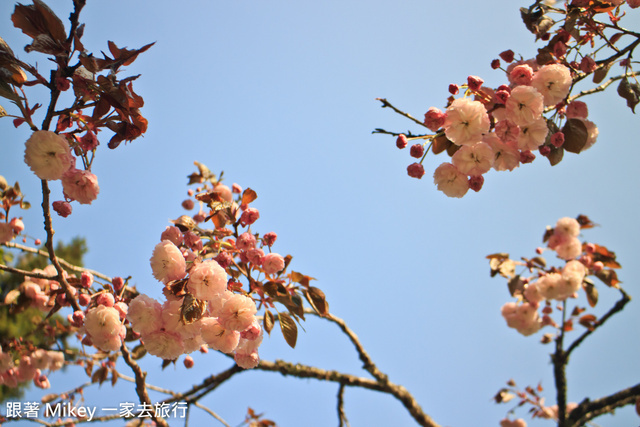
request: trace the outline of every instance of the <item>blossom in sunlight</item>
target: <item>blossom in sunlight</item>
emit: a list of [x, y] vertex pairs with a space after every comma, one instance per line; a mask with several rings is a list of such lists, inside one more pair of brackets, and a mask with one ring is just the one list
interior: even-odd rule
[[492, 148], [486, 143], [481, 142], [474, 144], [461, 147], [452, 157], [452, 162], [461, 173], [471, 176], [480, 175], [484, 174], [492, 167], [494, 154]]
[[262, 265], [266, 274], [269, 275], [273, 275], [284, 269], [285, 265], [284, 258], [280, 254], [274, 253], [269, 253], [263, 257], [262, 261]]
[[75, 161], [68, 144], [65, 138], [51, 131], [44, 131], [35, 131], [26, 142], [25, 149], [24, 161], [30, 168], [40, 179], [49, 180], [58, 180], [74, 165]]
[[481, 102], [472, 100], [468, 98], [460, 98], [453, 101], [447, 109], [444, 124], [445, 133], [448, 139], [457, 145], [470, 145], [481, 141], [483, 134], [488, 133], [490, 128], [489, 118], [486, 110], [484, 106]]
[[544, 108], [543, 97], [536, 89], [530, 86], [516, 86], [511, 92], [510, 96], [505, 104], [506, 108], [507, 119], [519, 126], [523, 126], [533, 122], [541, 117]]
[[249, 297], [238, 294], [234, 294], [225, 301], [219, 314], [219, 323], [226, 329], [234, 330], [240, 332], [251, 326], [254, 320], [257, 309], [254, 301]]
[[226, 353], [232, 353], [236, 348], [240, 339], [240, 333], [237, 331], [224, 328], [220, 323], [217, 318], [209, 317], [201, 319], [201, 336], [205, 343], [212, 349]]
[[500, 421], [500, 427], [527, 427], [527, 422], [523, 419], [520, 418], [515, 420], [504, 419]]
[[187, 286], [195, 298], [203, 300], [212, 300], [224, 292], [227, 288], [227, 272], [214, 260], [208, 260], [192, 266]]
[[437, 186], [437, 189], [445, 193], [446, 196], [459, 198], [463, 197], [467, 192], [469, 188], [468, 183], [467, 176], [461, 172], [451, 163], [442, 163], [434, 172], [434, 182]]
[[126, 329], [120, 319], [120, 314], [115, 308], [102, 305], [98, 305], [88, 311], [85, 317], [84, 326], [87, 333], [90, 336], [93, 343], [98, 349], [105, 351], [116, 351], [120, 348], [122, 341], [126, 334]]
[[161, 328], [162, 326], [162, 307], [160, 303], [154, 299], [144, 294], [140, 294], [129, 303], [127, 318], [131, 325], [132, 330], [143, 335], [148, 334]]
[[517, 140], [517, 147], [522, 150], [535, 150], [545, 142], [548, 131], [546, 120], [541, 117], [528, 124], [522, 125]]
[[484, 142], [488, 144], [492, 148], [493, 156], [492, 166], [497, 171], [513, 170], [520, 165], [520, 153], [514, 143], [504, 143], [494, 132], [484, 137]]
[[536, 305], [526, 303], [518, 305], [514, 302], [508, 302], [502, 307], [501, 312], [506, 321], [508, 326], [517, 330], [523, 335], [528, 336], [538, 331], [542, 326], [542, 322], [538, 314]]
[[70, 199], [78, 201], [81, 204], [91, 204], [92, 201], [96, 199], [99, 192], [99, 187], [97, 177], [89, 171], [72, 168], [65, 173], [62, 177], [63, 190], [66, 197]]
[[166, 284], [171, 281], [183, 278], [186, 273], [186, 262], [180, 250], [171, 241], [165, 240], [155, 246], [150, 262], [153, 274], [156, 279]]
[[180, 355], [184, 353], [184, 349], [182, 339], [178, 333], [161, 330], [150, 333], [144, 337], [143, 342], [144, 346], [148, 353], [166, 360], [172, 360], [177, 359]]
[[564, 100], [568, 94], [571, 87], [572, 81], [570, 70], [566, 66], [559, 64], [548, 64], [536, 71], [530, 84], [539, 91], [543, 96], [545, 106], [553, 106]]

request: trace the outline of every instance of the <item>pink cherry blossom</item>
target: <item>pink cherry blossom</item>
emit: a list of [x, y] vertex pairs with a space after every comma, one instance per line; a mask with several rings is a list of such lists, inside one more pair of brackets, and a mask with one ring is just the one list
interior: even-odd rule
[[545, 142], [548, 131], [547, 121], [542, 117], [541, 117], [528, 124], [520, 126], [520, 132], [517, 141], [517, 147], [521, 150], [535, 150]]
[[239, 367], [246, 369], [252, 369], [259, 365], [259, 357], [257, 352], [247, 354], [239, 353], [234, 354], [234, 359]]
[[573, 292], [577, 292], [581, 288], [583, 280], [587, 272], [585, 266], [580, 262], [576, 260], [569, 260], [561, 272], [562, 278], [568, 283], [568, 288], [573, 290]]
[[441, 191], [450, 197], [462, 198], [469, 190], [467, 176], [461, 172], [451, 163], [442, 163], [434, 172], [434, 182], [437, 186], [437, 189]]
[[628, 4], [630, 8], [636, 8], [640, 7], [640, 0], [627, 0], [627, 4]]
[[84, 324], [86, 332], [90, 336], [93, 343], [98, 349], [105, 351], [117, 351], [120, 347], [123, 339], [126, 334], [126, 329], [120, 319], [120, 315], [118, 311], [112, 307], [108, 307], [103, 305], [99, 305], [89, 310], [86, 315]]
[[99, 187], [97, 177], [89, 171], [72, 168], [65, 172], [62, 178], [63, 189], [65, 196], [82, 204], [91, 204], [92, 201], [96, 199], [99, 192]]
[[269, 253], [263, 257], [262, 261], [262, 265], [264, 270], [267, 275], [273, 275], [284, 269], [285, 263], [284, 258], [280, 254], [274, 253]]
[[214, 192], [220, 196], [224, 201], [231, 202], [233, 201], [233, 197], [231, 189], [227, 186], [223, 184], [217, 184], [214, 188]]
[[542, 94], [534, 88], [530, 86], [518, 86], [512, 90], [511, 95], [505, 104], [506, 108], [507, 117], [510, 121], [519, 126], [523, 126], [541, 118], [544, 107], [543, 98]]
[[532, 67], [527, 64], [521, 64], [514, 67], [511, 71], [509, 75], [509, 80], [512, 84], [519, 85], [530, 85], [534, 74]]
[[513, 302], [509, 302], [502, 307], [501, 312], [506, 321], [508, 326], [517, 330], [523, 335], [528, 336], [537, 332], [542, 327], [542, 323], [539, 317], [536, 306], [529, 303], [525, 303], [518, 305]]
[[140, 294], [129, 303], [128, 312], [126, 316], [130, 323], [133, 331], [145, 335], [159, 329], [163, 326], [162, 319], [162, 307], [160, 303], [154, 299], [144, 294]]
[[183, 278], [186, 273], [186, 262], [180, 250], [169, 240], [164, 240], [155, 246], [150, 262], [153, 274], [156, 279], [166, 284], [171, 281]]
[[500, 427], [527, 427], [527, 424], [525, 420], [520, 418], [515, 420], [504, 419], [500, 421]]
[[203, 300], [213, 300], [221, 294], [227, 289], [227, 283], [228, 277], [226, 271], [214, 260], [209, 260], [196, 264], [191, 268], [187, 286], [189, 290], [195, 298]]
[[460, 98], [453, 101], [447, 110], [444, 125], [445, 133], [448, 139], [457, 145], [469, 145], [482, 141], [482, 135], [489, 132], [490, 124], [488, 115], [484, 106], [481, 102], [472, 100], [468, 98]]
[[26, 141], [24, 158], [25, 162], [30, 168], [40, 179], [49, 180], [58, 180], [74, 165], [75, 160], [71, 153], [70, 147], [65, 138], [51, 131], [44, 131], [40, 130], [33, 133], [30, 138]]
[[240, 333], [234, 330], [226, 329], [219, 323], [218, 319], [211, 317], [201, 319], [201, 334], [204, 341], [210, 348], [227, 354], [233, 352], [236, 348], [240, 339]]
[[484, 142], [488, 144], [492, 148], [493, 154], [493, 168], [498, 171], [503, 171], [507, 170], [510, 171], [519, 166], [520, 162], [520, 153], [515, 144], [503, 142], [494, 132], [484, 137]]
[[461, 147], [452, 157], [452, 162], [460, 172], [469, 176], [481, 175], [487, 172], [492, 167], [494, 155], [491, 146], [484, 142], [480, 142], [475, 144]]
[[234, 294], [227, 300], [226, 300], [223, 306], [218, 319], [220, 323], [225, 329], [229, 329], [241, 332], [251, 325], [255, 319], [255, 315], [257, 311], [255, 303], [250, 297], [238, 294]]
[[570, 70], [566, 66], [559, 64], [550, 64], [542, 67], [534, 74], [531, 85], [539, 91], [544, 96], [544, 104], [547, 106], [553, 106], [564, 100], [568, 94], [571, 87], [572, 81]]
[[162, 330], [158, 330], [146, 335], [143, 340], [144, 346], [148, 353], [166, 360], [174, 360], [184, 353], [182, 339], [178, 333]]

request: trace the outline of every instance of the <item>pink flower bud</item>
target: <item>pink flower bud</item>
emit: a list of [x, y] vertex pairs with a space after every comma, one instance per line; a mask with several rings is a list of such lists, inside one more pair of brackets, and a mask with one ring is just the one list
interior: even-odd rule
[[567, 47], [565, 43], [561, 41], [559, 41], [555, 43], [553, 48], [554, 52], [554, 56], [556, 56], [556, 58], [561, 58], [565, 56], [567, 51]]
[[596, 261], [592, 266], [593, 269], [595, 273], [602, 271], [604, 268], [604, 264], [600, 261]]
[[469, 179], [469, 188], [474, 191], [477, 192], [482, 188], [484, 182], [484, 178], [481, 174], [476, 176], [471, 176]]
[[421, 164], [417, 163], [413, 163], [407, 167], [407, 172], [409, 176], [415, 178], [420, 179], [423, 177], [425, 173], [424, 168]]
[[245, 227], [254, 223], [260, 217], [258, 209], [252, 208], [246, 208], [243, 212], [240, 218], [240, 224], [244, 227]]
[[65, 218], [71, 214], [72, 212], [72, 208], [71, 206], [68, 202], [64, 201], [57, 201], [53, 202], [52, 206], [55, 212], [60, 216]]
[[539, 151], [541, 155], [546, 157], [547, 156], [550, 154], [551, 150], [551, 149], [548, 145], [544, 145], [539, 147]]
[[468, 86], [469, 89], [473, 91], [479, 91], [481, 87], [484, 82], [484, 80], [479, 77], [475, 76], [468, 76], [467, 80]]
[[533, 162], [536, 156], [529, 150], [525, 150], [527, 151], [521, 151], [520, 154], [520, 162], [524, 164]]
[[92, 131], [88, 130], [85, 135], [80, 138], [79, 141], [80, 147], [86, 152], [92, 151], [92, 150], [96, 149], [99, 144], [99, 141], [96, 135]]
[[89, 288], [92, 286], [94, 279], [93, 274], [87, 271], [83, 271], [81, 275], [81, 283], [84, 288]]
[[256, 240], [255, 236], [250, 233], [246, 232], [239, 236], [236, 242], [236, 247], [241, 250], [247, 250], [253, 248], [256, 244]]
[[551, 143], [557, 148], [559, 148], [563, 145], [565, 140], [563, 132], [560, 131], [553, 134], [550, 139]]
[[124, 286], [124, 281], [122, 277], [114, 277], [112, 280], [112, 284], [116, 292], [120, 292], [120, 291]]
[[448, 89], [451, 94], [454, 95], [458, 94], [459, 92], [459, 86], [456, 84], [450, 84]]
[[397, 148], [402, 149], [404, 149], [408, 144], [408, 142], [406, 137], [404, 134], [400, 134], [397, 138], [396, 140], [396, 144]]
[[596, 249], [596, 248], [595, 244], [591, 243], [587, 243], [586, 246], [586, 252], [589, 253], [594, 253]]
[[505, 90], [498, 90], [495, 94], [495, 96], [499, 103], [504, 104], [506, 103], [511, 93]]
[[107, 307], [113, 307], [113, 306], [115, 302], [114, 296], [110, 293], [104, 292], [100, 294], [99, 294], [97, 298], [96, 299], [96, 303], [99, 305], [103, 305]]
[[57, 90], [61, 92], [68, 90], [70, 87], [70, 82], [68, 79], [61, 77], [57, 77], [55, 80]]
[[510, 63], [514, 60], [514, 52], [511, 50], [508, 50], [504, 51], [499, 54], [500, 58], [504, 60], [505, 62]]
[[277, 234], [274, 232], [269, 232], [262, 236], [262, 238], [263, 244], [269, 247], [271, 247], [275, 242], [277, 238]]
[[441, 110], [435, 107], [431, 107], [425, 114], [424, 119], [424, 123], [426, 127], [430, 130], [434, 132], [438, 131], [444, 124], [446, 116]]
[[411, 146], [410, 151], [410, 155], [415, 158], [420, 158], [423, 156], [424, 152], [424, 148], [422, 144], [415, 144]]
[[232, 264], [233, 260], [233, 258], [226, 252], [222, 252], [219, 254], [214, 258], [217, 263], [223, 268], [227, 268], [228, 267]]
[[187, 199], [182, 202], [182, 206], [185, 210], [189, 210], [193, 209], [195, 205], [193, 200], [191, 199]]
[[238, 194], [242, 193], [242, 187], [236, 183], [233, 183], [232, 186], [232, 192]]
[[73, 326], [80, 327], [82, 326], [84, 321], [85, 315], [83, 311], [77, 310], [78, 311], [74, 311], [74, 312], [71, 316]]
[[89, 304], [91, 300], [91, 297], [87, 294], [83, 294], [85, 293], [78, 295], [78, 302], [81, 306], [85, 306]]
[[492, 69], [496, 69], [500, 68], [501, 64], [499, 59], [493, 59], [491, 63], [491, 67]]
[[35, 239], [34, 244], [37, 246], [41, 245], [41, 243], [42, 243], [40, 239]]
[[194, 365], [195, 363], [192, 357], [188, 355], [187, 355], [183, 361], [184, 365], [187, 369], [191, 369]]

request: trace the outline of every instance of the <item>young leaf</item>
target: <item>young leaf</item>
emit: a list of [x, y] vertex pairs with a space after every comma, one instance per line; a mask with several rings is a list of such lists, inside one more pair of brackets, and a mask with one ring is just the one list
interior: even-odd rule
[[263, 325], [266, 332], [270, 335], [270, 333], [273, 328], [275, 319], [274, 320], [274, 316], [271, 311], [267, 310], [265, 310], [265, 314], [263, 320]]
[[567, 151], [578, 154], [584, 147], [587, 141], [588, 133], [585, 124], [581, 120], [572, 118], [567, 120], [562, 130], [565, 136], [565, 141], [562, 147]]
[[329, 313], [328, 304], [326, 300], [325, 294], [319, 288], [313, 287], [309, 287], [305, 292], [305, 296], [314, 310], [321, 316], [327, 316]]
[[620, 81], [617, 90], [618, 94], [627, 101], [627, 105], [635, 114], [635, 107], [640, 101], [640, 85], [636, 82], [631, 84], [626, 77]]
[[298, 333], [297, 326], [294, 320], [286, 313], [278, 313], [279, 323], [285, 340], [290, 347], [295, 348]]

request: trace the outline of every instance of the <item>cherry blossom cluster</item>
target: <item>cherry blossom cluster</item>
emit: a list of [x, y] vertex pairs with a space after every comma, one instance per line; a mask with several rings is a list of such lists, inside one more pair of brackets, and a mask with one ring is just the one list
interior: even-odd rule
[[[517, 60], [512, 50], [503, 51], [491, 64], [493, 69], [500, 69], [505, 72], [507, 81], [496, 88], [484, 86], [484, 79], [471, 75], [464, 84], [450, 84], [449, 89], [450, 96], [444, 111], [434, 107], [428, 109], [422, 122], [394, 107], [386, 99], [379, 99], [384, 105], [422, 125], [433, 133], [423, 134], [399, 134], [378, 129], [374, 132], [397, 135], [396, 146], [401, 149], [410, 146], [409, 155], [415, 159], [407, 168], [408, 176], [420, 179], [426, 174], [423, 163], [429, 151], [438, 154], [445, 151], [452, 159], [434, 168], [433, 179], [438, 189], [450, 197], [461, 198], [470, 190], [479, 191], [484, 183], [484, 176], [489, 170], [512, 171], [520, 165], [533, 162], [537, 155], [547, 158], [553, 166], [560, 162], [565, 151], [578, 154], [593, 146], [598, 136], [598, 128], [588, 117], [587, 105], [577, 99], [589, 92], [569, 96], [575, 84], [593, 73], [595, 83], [600, 83], [614, 62], [619, 62], [626, 72], [620, 79], [618, 94], [626, 100], [632, 111], [640, 101], [640, 84], [630, 82], [626, 76], [633, 76], [631, 56], [637, 43], [633, 42], [625, 49], [614, 46], [624, 37], [638, 38], [638, 34], [618, 26], [618, 22], [626, 13], [620, 7], [625, 1], [608, 2], [573, 1], [560, 5], [550, 6], [543, 1], [521, 10], [526, 27], [540, 40], [547, 42], [535, 58]], [[596, 16], [607, 12], [610, 23], [600, 22]], [[609, 47], [614, 51], [609, 58], [597, 60], [598, 54], [601, 59]], [[627, 1], [628, 7], [637, 8], [637, 1]], [[553, 13], [561, 15], [557, 21], [550, 17]], [[602, 43], [601, 49], [594, 45], [599, 38]], [[608, 83], [597, 90], [604, 90]]]
[[24, 349], [21, 355], [13, 352], [5, 352], [0, 347], [0, 384], [12, 388], [18, 387], [19, 384], [31, 381], [39, 388], [48, 389], [50, 385], [48, 378], [45, 372], [52, 372], [61, 369], [65, 363], [64, 354], [59, 351], [46, 350], [39, 348], [31, 351]]
[[25, 153], [24, 158], [25, 162], [36, 175], [43, 180], [61, 180], [66, 201], [53, 202], [53, 208], [58, 214], [66, 218], [71, 212], [71, 206], [68, 202], [76, 201], [81, 204], [89, 204], [96, 199], [99, 192], [98, 178], [88, 170], [75, 168], [76, 160], [71, 151], [71, 147], [68, 139], [51, 131], [38, 130], [34, 132], [25, 144]]
[[[552, 301], [560, 302], [577, 298], [579, 290], [584, 289], [590, 304], [594, 307], [597, 301], [597, 294], [592, 283], [586, 276], [594, 275], [609, 286], [616, 287], [618, 282], [614, 269], [620, 266], [615, 260], [615, 255], [604, 247], [590, 243], [581, 243], [578, 238], [582, 228], [589, 228], [594, 226], [584, 215], [576, 219], [566, 217], [559, 219], [554, 228], [548, 228], [544, 238], [548, 248], [556, 253], [557, 257], [565, 261], [564, 266], [547, 268], [545, 259], [539, 256], [517, 263], [504, 254], [491, 255], [493, 271], [510, 279], [510, 288], [512, 295], [518, 299], [514, 302], [508, 302], [502, 307], [501, 312], [509, 327], [514, 328], [523, 335], [528, 336], [537, 332], [545, 326], [559, 327], [551, 316], [553, 312]], [[518, 264], [534, 275], [528, 277], [515, 274], [515, 268]], [[580, 318], [580, 323], [587, 327], [593, 319], [591, 315]], [[571, 317], [580, 315], [585, 309], [576, 307]], [[538, 255], [542, 254], [544, 248], [537, 248]], [[572, 319], [568, 319], [568, 325], [572, 325]], [[542, 340], [548, 342], [549, 336]]]
[[[175, 360], [181, 355], [208, 348], [233, 355], [238, 365], [244, 368], [254, 368], [259, 362], [258, 349], [262, 341], [263, 330], [270, 332], [276, 319], [270, 310], [276, 302], [284, 305], [290, 313], [278, 311], [277, 317], [289, 345], [295, 345], [295, 323], [292, 319], [304, 319], [300, 295], [305, 295], [321, 314], [326, 314], [326, 303], [321, 291], [308, 285], [309, 277], [296, 272], [285, 273], [290, 258], [270, 251], [277, 239], [276, 233], [270, 232], [261, 236], [250, 229], [260, 217], [259, 210], [249, 205], [258, 197], [254, 191], [234, 184], [231, 188], [223, 184], [203, 165], [196, 163], [200, 172], [189, 176], [191, 184], [198, 184], [197, 189], [188, 191], [190, 198], [181, 203], [184, 209], [191, 210], [198, 204], [199, 208], [195, 214], [181, 216], [163, 231], [150, 259], [153, 276], [164, 285], [163, 293], [167, 300], [160, 302], [142, 293], [129, 302], [126, 318], [149, 354], [168, 360]], [[264, 308], [264, 316], [258, 316], [258, 307]], [[214, 225], [212, 229], [203, 228], [208, 221]]]
[[[408, 175], [420, 179], [425, 173], [422, 164], [428, 150], [423, 147], [427, 144], [436, 153], [446, 150], [451, 156], [451, 161], [442, 163], [434, 171], [434, 182], [438, 189], [450, 197], [462, 197], [471, 189], [479, 192], [484, 182], [484, 174], [492, 169], [498, 171], [511, 171], [525, 163], [529, 163], [535, 159], [534, 150], [548, 156], [552, 149], [562, 147], [565, 141], [565, 134], [561, 131], [551, 132], [549, 128], [558, 128], [553, 122], [548, 122], [544, 115], [548, 106], [562, 111], [563, 118], [580, 120], [589, 131], [589, 140], [581, 150], [589, 148], [596, 141], [597, 129], [593, 123], [587, 120], [587, 106], [580, 101], [563, 104], [572, 86], [572, 74], [570, 68], [560, 63], [555, 63], [538, 66], [535, 60], [512, 62], [506, 70], [510, 83], [493, 89], [484, 86], [481, 78], [474, 76], [468, 78], [464, 97], [451, 100], [444, 112], [432, 106], [425, 115], [424, 125], [435, 134], [426, 138], [425, 142], [414, 144], [410, 151], [411, 156], [421, 160], [408, 166]], [[408, 138], [402, 134], [397, 139], [397, 147], [406, 146]], [[456, 85], [452, 85], [449, 90], [456, 95], [460, 88]]]

